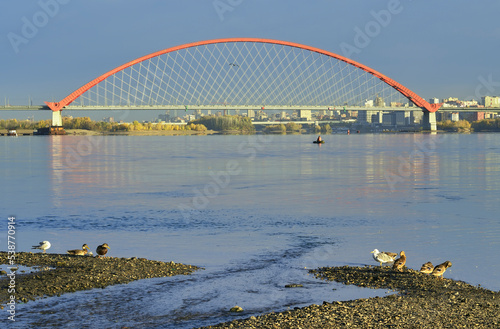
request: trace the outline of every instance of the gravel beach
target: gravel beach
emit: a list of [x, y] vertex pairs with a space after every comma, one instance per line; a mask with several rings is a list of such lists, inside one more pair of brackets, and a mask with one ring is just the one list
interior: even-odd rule
[[321, 305], [314, 305], [278, 313], [272, 313], [230, 322], [204, 328], [371, 328], [500, 328], [500, 293], [469, 285], [464, 282], [438, 278], [406, 268], [401, 272], [394, 272], [391, 267], [352, 267], [344, 266], [317, 269], [309, 271], [319, 279], [334, 281], [370, 288], [383, 288], [394, 290], [394, 294], [381, 298], [380, 297], [342, 302], [326, 301]]
[[[5, 305], [13, 295], [18, 302], [26, 302], [39, 298], [51, 296], [59, 296], [64, 293], [97, 288], [103, 288], [110, 285], [126, 283], [136, 280], [149, 278], [191, 274], [200, 268], [194, 266], [171, 262], [165, 262], [149, 260], [142, 258], [130, 258], [75, 256], [63, 254], [49, 254], [25, 252], [15, 253], [15, 264], [29, 267], [29, 269], [18, 269], [15, 273], [14, 280], [15, 294], [8, 293], [12, 276], [6, 275], [12, 273], [9, 269], [0, 276], [0, 304]], [[8, 264], [8, 257], [7, 252], [0, 252], [0, 264]]]
[[[394, 292], [388, 296], [346, 301], [324, 301], [322, 305], [313, 305], [277, 313], [272, 313], [224, 323], [203, 328], [379, 328], [500, 328], [500, 293], [473, 286], [464, 282], [439, 278], [406, 268], [400, 272], [393, 271], [391, 267], [368, 266], [362, 267], [341, 266], [320, 268], [308, 271], [319, 280], [335, 281], [348, 285], [355, 285], [367, 288], [382, 288]], [[16, 253], [16, 264], [30, 267], [15, 271], [15, 297], [18, 302], [25, 302], [49, 296], [58, 296], [64, 293], [97, 288], [148, 278], [190, 274], [199, 269], [195, 266], [149, 260], [141, 258], [126, 258], [74, 256], [57, 254], [29, 253]], [[0, 303], [4, 305], [8, 302], [11, 295], [8, 291], [11, 277], [3, 273], [0, 280]], [[0, 264], [7, 264], [8, 260], [6, 252], [0, 252]]]

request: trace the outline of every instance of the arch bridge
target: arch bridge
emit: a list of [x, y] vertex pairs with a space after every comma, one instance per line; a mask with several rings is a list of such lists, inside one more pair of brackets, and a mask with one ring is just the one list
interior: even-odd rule
[[77, 89], [59, 102], [45, 102], [53, 112], [53, 126], [62, 126], [61, 110], [66, 109], [116, 109], [120, 108], [143, 109], [262, 109], [331, 109], [346, 106], [364, 108], [373, 104], [378, 107], [406, 107], [412, 103], [423, 110], [426, 129], [435, 130], [435, 113], [442, 104], [430, 104], [417, 94], [394, 80], [367, 66], [332, 52], [292, 42], [254, 38], [226, 38], [190, 43], [158, 51], [133, 60], [105, 73]]

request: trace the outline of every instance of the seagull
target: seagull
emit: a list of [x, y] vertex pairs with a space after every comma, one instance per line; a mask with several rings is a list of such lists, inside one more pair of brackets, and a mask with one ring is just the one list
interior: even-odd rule
[[383, 251], [382, 253], [386, 254], [392, 258], [394, 260], [396, 260], [396, 257], [399, 255], [396, 253]]
[[82, 256], [87, 254], [90, 249], [88, 245], [86, 244], [85, 243], [82, 247], [82, 249], [71, 250], [67, 250], [67, 253], [73, 255], [78, 255]]
[[386, 263], [393, 262], [394, 260], [392, 257], [385, 253], [381, 252], [377, 249], [375, 249], [370, 253], [373, 253], [373, 259], [380, 263], [380, 266], [382, 266], [382, 263]]
[[420, 272], [422, 273], [429, 274], [433, 272], [434, 267], [432, 263], [431, 262], [427, 262], [421, 266]]
[[40, 244], [37, 246], [32, 246], [32, 249], [39, 249], [43, 251], [44, 254], [45, 252], [45, 251], [51, 247], [51, 245], [49, 241], [43, 241], [38, 243]]
[[452, 266], [452, 263], [449, 261], [447, 261], [435, 267], [431, 274], [438, 277], [441, 276], [441, 279], [446, 269]]
[[406, 262], [406, 256], [404, 251], [401, 251], [400, 254], [400, 258], [396, 259], [393, 265], [393, 269], [396, 270], [401, 271], [403, 268]]
[[107, 252], [110, 248], [107, 243], [105, 243], [103, 244], [98, 246], [96, 250], [98, 257], [103, 256], [104, 258]]

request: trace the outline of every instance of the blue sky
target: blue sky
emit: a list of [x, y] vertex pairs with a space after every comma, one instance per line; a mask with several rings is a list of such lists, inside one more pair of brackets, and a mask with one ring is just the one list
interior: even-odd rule
[[77, 88], [107, 71], [128, 61], [155, 51], [195, 41], [228, 37], [260, 37], [295, 42], [320, 48], [349, 57], [373, 68], [401, 83], [425, 98], [454, 96], [464, 99], [477, 98], [484, 95], [500, 95], [500, 66], [498, 62], [500, 46], [500, 25], [498, 21], [500, 1], [483, 1], [446, 0], [438, 1], [382, 0], [329, 1], [266, 0], [148, 1], [114, 0], [1, 1], [0, 10], [3, 14], [0, 23], [1, 38], [0, 57], [2, 64], [0, 84], [0, 104], [7, 97], [11, 104], [27, 104], [29, 96], [35, 105], [45, 101], [60, 100]]

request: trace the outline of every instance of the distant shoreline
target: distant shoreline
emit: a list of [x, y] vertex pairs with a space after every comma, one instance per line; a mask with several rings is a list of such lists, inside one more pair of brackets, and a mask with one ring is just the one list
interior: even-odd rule
[[[132, 131], [110, 132], [103, 132], [90, 130], [80, 129], [66, 129], [66, 135], [73, 136], [100, 136], [119, 135], [128, 136], [126, 135], [135, 136], [176, 136], [199, 135], [205, 135], [218, 134], [219, 132], [211, 130], [204, 131], [182, 130], [144, 130]], [[18, 136], [29, 135], [33, 135], [33, 129], [16, 129]], [[5, 129], [0, 129], [0, 134], [6, 135], [8, 131]]]

